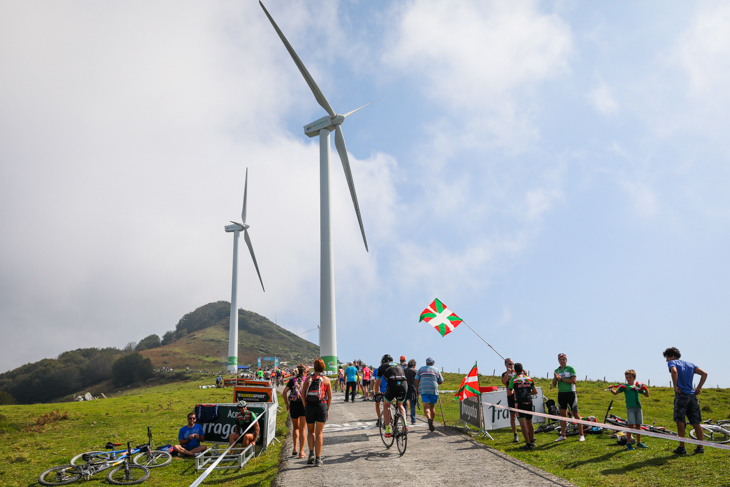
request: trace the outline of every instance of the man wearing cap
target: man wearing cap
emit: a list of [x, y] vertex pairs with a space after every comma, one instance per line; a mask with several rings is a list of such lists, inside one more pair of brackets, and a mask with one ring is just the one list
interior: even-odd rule
[[424, 412], [427, 419], [430, 431], [434, 431], [433, 421], [435, 416], [435, 405], [438, 400], [438, 385], [444, 382], [439, 370], [434, 366], [435, 360], [429, 356], [426, 360], [426, 365], [420, 368], [416, 374], [415, 386], [421, 396], [424, 408]]
[[[581, 419], [578, 409], [578, 404], [576, 390], [576, 386], [577, 378], [575, 369], [571, 366], [567, 366], [567, 355], [561, 352], [558, 357], [560, 367], [554, 371], [554, 377], [552, 381], [552, 388], [558, 386], [558, 401], [560, 416], [567, 417], [567, 409], [570, 408], [574, 419]], [[566, 440], [566, 429], [567, 423], [561, 420], [560, 424], [561, 432], [559, 438], [553, 441], [558, 442]], [[579, 441], [584, 443], [585, 439], [583, 431], [583, 425], [578, 423], [580, 435]]]
[[[255, 442], [258, 437], [260, 430], [259, 423], [255, 422], [257, 417], [253, 412], [247, 410], [247, 402], [242, 400], [237, 405], [239, 410], [235, 420], [235, 425], [233, 431], [229, 436], [229, 444], [231, 445], [239, 439], [242, 433], [244, 436], [241, 442], [241, 446], [244, 448], [248, 447], [251, 443]], [[249, 427], [253, 423], [253, 427], [249, 428]]]

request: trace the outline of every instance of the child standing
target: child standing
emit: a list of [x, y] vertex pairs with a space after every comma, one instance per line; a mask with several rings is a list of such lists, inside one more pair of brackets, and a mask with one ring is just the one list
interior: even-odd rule
[[[627, 414], [627, 423], [629, 427], [640, 431], [641, 425], [643, 422], [643, 415], [639, 395], [642, 394], [648, 397], [649, 393], [646, 385], [636, 381], [636, 373], [633, 369], [629, 369], [625, 373], [626, 384], [616, 384], [609, 389], [613, 395], [621, 393], [625, 394]], [[633, 444], [640, 448], [649, 448], [641, 442], [641, 434], [635, 433], [636, 440], [632, 440], [631, 433], [627, 433], [627, 450], [634, 450]]]

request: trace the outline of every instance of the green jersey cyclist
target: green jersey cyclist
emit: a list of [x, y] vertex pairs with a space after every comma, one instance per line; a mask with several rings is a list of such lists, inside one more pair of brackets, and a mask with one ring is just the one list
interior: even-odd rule
[[[380, 366], [377, 372], [377, 378], [374, 386], [374, 390], [380, 390], [381, 385], [381, 381], [385, 380], [387, 385], [383, 394], [383, 398], [385, 402], [383, 414], [386, 427], [385, 437], [389, 438], [392, 436], [391, 425], [391, 417], [390, 404], [395, 402], [403, 418], [407, 418], [403, 404], [406, 398], [407, 392], [407, 380], [403, 368], [398, 364], [393, 362], [393, 357], [387, 354], [382, 357]], [[408, 429], [405, 424], [404, 429], [407, 433]]]

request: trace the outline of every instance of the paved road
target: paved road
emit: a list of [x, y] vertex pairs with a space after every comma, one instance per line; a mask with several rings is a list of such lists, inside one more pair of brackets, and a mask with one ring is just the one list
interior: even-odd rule
[[324, 466], [316, 468], [306, 464], [306, 459], [291, 457], [293, 446], [290, 436], [286, 441], [282, 450], [280, 473], [274, 484], [278, 487], [401, 485], [453, 485], [466, 486], [490, 484], [516, 486], [573, 486], [574, 484], [517, 460], [477, 442], [455, 430], [445, 431], [442, 423], [434, 432], [429, 432], [424, 416], [418, 416], [417, 426], [410, 426], [407, 450], [404, 456], [400, 457], [395, 444], [387, 451], [379, 437], [379, 429], [375, 427], [376, 416], [373, 402], [364, 402], [360, 398], [354, 403], [345, 403], [343, 393], [335, 393], [328, 423], [325, 427], [323, 457]]

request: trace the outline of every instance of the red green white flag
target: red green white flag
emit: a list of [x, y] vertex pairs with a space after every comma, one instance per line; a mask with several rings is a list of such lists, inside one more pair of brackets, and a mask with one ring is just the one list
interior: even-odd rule
[[455, 396], [460, 401], [468, 397], [477, 396], [481, 394], [480, 392], [478, 378], [477, 363], [475, 362], [474, 366], [463, 380], [459, 389]]
[[435, 299], [426, 309], [424, 309], [420, 316], [419, 322], [424, 321], [430, 324], [443, 336], [453, 331], [462, 321], [462, 320], [444, 305], [439, 299]]

